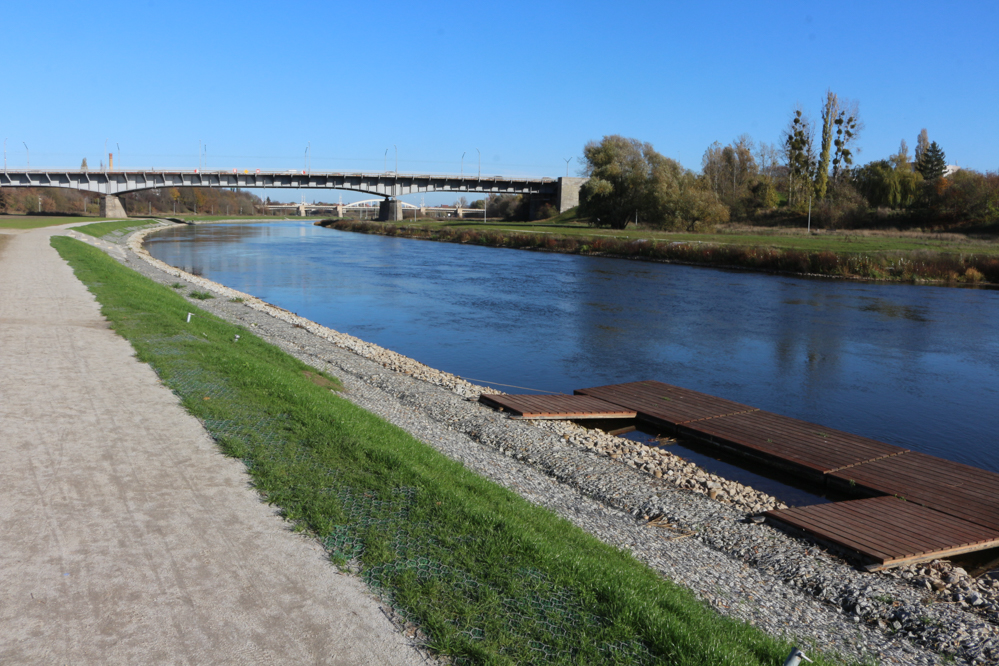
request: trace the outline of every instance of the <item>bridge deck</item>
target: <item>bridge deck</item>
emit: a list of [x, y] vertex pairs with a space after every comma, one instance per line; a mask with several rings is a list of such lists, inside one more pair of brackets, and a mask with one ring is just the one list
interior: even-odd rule
[[[505, 408], [516, 406], [522, 418], [583, 418], [603, 408], [603, 419], [615, 409], [637, 415], [637, 419], [682, 436], [699, 439], [795, 471], [820, 483], [850, 492], [879, 497], [770, 512], [767, 517], [823, 540], [848, 548], [877, 567], [920, 561], [999, 546], [999, 474], [911, 451], [904, 448], [773, 413], [687, 389], [651, 381], [578, 389], [574, 396], [484, 396], [484, 402], [500, 397]], [[595, 399], [596, 403], [573, 402], [569, 399]]]

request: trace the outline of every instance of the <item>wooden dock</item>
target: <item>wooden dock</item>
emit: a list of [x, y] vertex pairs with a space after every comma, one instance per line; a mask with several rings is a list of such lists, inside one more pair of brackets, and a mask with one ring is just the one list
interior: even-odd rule
[[480, 400], [520, 418], [579, 419], [635, 418], [669, 434], [701, 441], [795, 472], [818, 483], [864, 499], [767, 512], [767, 518], [792, 531], [806, 533], [819, 540], [849, 549], [873, 569], [927, 560], [999, 546], [999, 474], [915, 452], [897, 446], [769, 412], [699, 392], [652, 380], [576, 390], [574, 395], [483, 395]]
[[638, 412], [599, 399], [586, 396], [552, 395], [512, 395], [502, 394], [490, 395], [482, 394], [479, 401], [500, 410], [510, 412], [512, 418], [577, 420], [590, 419], [635, 419]]

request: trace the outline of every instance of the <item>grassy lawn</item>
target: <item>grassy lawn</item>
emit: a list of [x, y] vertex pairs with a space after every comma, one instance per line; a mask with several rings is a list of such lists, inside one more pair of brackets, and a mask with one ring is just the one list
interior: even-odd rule
[[[465, 663], [759, 665], [781, 664], [791, 647], [748, 625], [722, 617], [684, 589], [665, 580], [625, 552], [613, 548], [498, 485], [481, 478], [396, 427], [337, 396], [338, 380], [321, 374], [244, 330], [198, 309], [178, 291], [146, 279], [84, 243], [57, 236], [51, 242], [102, 304], [102, 312], [182, 401], [187, 410], [201, 420], [226, 454], [243, 460], [258, 492], [298, 529], [314, 535], [324, 543], [334, 563], [355, 570], [403, 614], [429, 634], [432, 647]], [[816, 654], [817, 663], [839, 663]]]
[[593, 227], [576, 221], [567, 214], [567, 219], [555, 218], [549, 221], [531, 222], [486, 222], [471, 220], [419, 220], [394, 223], [398, 226], [417, 226], [431, 228], [471, 229], [546, 234], [584, 238], [589, 237], [617, 238], [629, 240], [654, 239], [666, 242], [677, 241], [801, 250], [810, 252], [829, 251], [837, 253], [873, 253], [927, 251], [946, 253], [970, 253], [999, 255], [999, 239], [985, 240], [974, 239], [955, 234], [924, 234], [880, 233], [862, 230], [827, 231], [823, 230], [808, 234], [805, 229], [776, 229], [756, 227], [749, 230], [743, 227], [721, 228], [713, 233], [692, 233], [664, 232], [632, 227], [620, 230]]
[[139, 218], [139, 219], [116, 220], [97, 223], [76, 228], [75, 231], [93, 236], [99, 238], [116, 231], [142, 227], [154, 222], [152, 220]]
[[[94, 220], [95, 218], [79, 217], [74, 216], [70, 217], [38, 216], [0, 216], [0, 228], [25, 230], [74, 223], [80, 223]], [[105, 218], [96, 218], [97, 220]]]

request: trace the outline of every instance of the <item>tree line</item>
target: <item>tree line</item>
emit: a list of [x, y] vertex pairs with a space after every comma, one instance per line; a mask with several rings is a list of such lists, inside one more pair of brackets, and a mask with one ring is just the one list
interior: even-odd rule
[[[129, 214], [139, 215], [228, 214], [261, 214], [262, 199], [248, 192], [225, 189], [181, 187], [152, 189], [119, 195], [119, 199]], [[59, 188], [0, 188], [0, 213], [29, 214], [58, 214], [99, 215], [101, 195], [76, 190]]]
[[810, 212], [815, 226], [985, 226], [999, 224], [999, 172], [982, 173], [964, 169], [948, 174], [945, 151], [922, 130], [917, 137], [915, 155], [910, 155], [904, 139], [896, 154], [858, 166], [859, 140], [864, 127], [858, 103], [828, 91], [822, 101], [817, 127], [801, 104], [793, 108], [777, 143], [756, 142], [745, 133], [726, 146], [714, 141], [706, 150], [697, 173], [660, 154], [648, 143], [614, 134], [586, 144], [583, 151], [583, 175], [590, 177], [580, 191], [580, 214], [595, 225], [621, 228], [633, 222], [649, 227], [672, 230], [696, 230], [729, 221], [763, 224], [795, 223]]

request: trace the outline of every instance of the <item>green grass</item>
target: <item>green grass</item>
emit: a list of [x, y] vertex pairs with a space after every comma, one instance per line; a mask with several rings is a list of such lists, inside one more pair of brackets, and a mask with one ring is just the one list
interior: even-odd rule
[[432, 229], [496, 230], [510, 232], [545, 234], [581, 238], [611, 238], [628, 240], [651, 239], [669, 242], [697, 242], [746, 247], [790, 249], [814, 252], [828, 251], [839, 253], [874, 253], [926, 251], [948, 253], [970, 253], [999, 255], [999, 239], [984, 240], [962, 237], [957, 234], [908, 234], [874, 233], [864, 230], [818, 231], [808, 234], [805, 229], [783, 229], [753, 228], [751, 233], [738, 226], [710, 233], [691, 233], [659, 231], [634, 227], [620, 230], [593, 227], [578, 219], [573, 209], [553, 219], [536, 222], [477, 222], [473, 220], [412, 220], [401, 223], [383, 223], [399, 226], [415, 226]]
[[213, 299], [214, 295], [208, 291], [193, 291], [188, 294], [188, 296], [194, 299], [200, 300], [204, 300]]
[[0, 216], [0, 228], [26, 230], [59, 225], [84, 222], [94, 218], [78, 217], [61, 217], [39, 216], [18, 216], [14, 217]]
[[[419, 624], [429, 636], [432, 647], [465, 663], [613, 664], [652, 663], [716, 666], [720, 664], [771, 665], [781, 663], [791, 646], [748, 625], [722, 617], [688, 591], [665, 580], [625, 552], [613, 548], [507, 490], [472, 473], [401, 430], [335, 394], [336, 382], [242, 329], [197, 308], [190, 324], [184, 322], [193, 306], [180, 294], [130, 271], [96, 249], [64, 236], [51, 241], [101, 303], [102, 312], [195, 416], [201, 419], [226, 454], [244, 460], [257, 490], [297, 528], [321, 538], [334, 562], [353, 567], [407, 618]], [[837, 663], [816, 654], [818, 663]]]
[[76, 228], [76, 231], [96, 237], [100, 238], [116, 231], [142, 227], [152, 223], [147, 219], [127, 219], [96, 223]]
[[[647, 230], [596, 230], [576, 224], [534, 224], [477, 224], [465, 222], [429, 222], [401, 225], [362, 221], [323, 221], [322, 225], [342, 230], [500, 247], [720, 266], [789, 273], [814, 274], [882, 280], [958, 284], [999, 283], [999, 243], [942, 235], [921, 234], [913, 236], [903, 234], [858, 236], [857, 246], [850, 246], [853, 237], [806, 235], [770, 230], [753, 235], [725, 234], [669, 234]], [[911, 241], [915, 243], [937, 243], [936, 249], [888, 250]], [[959, 252], [946, 243], [953, 243], [962, 248]]]

